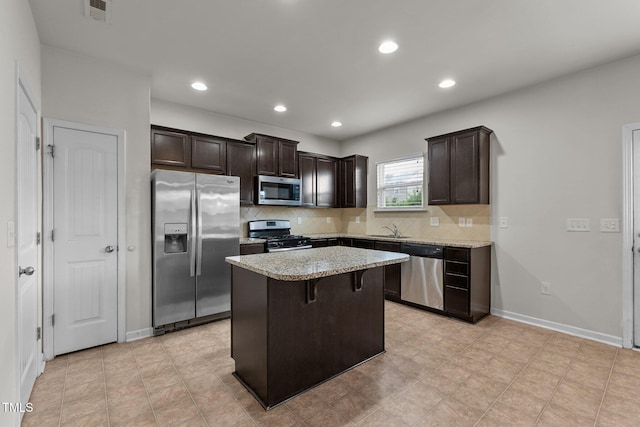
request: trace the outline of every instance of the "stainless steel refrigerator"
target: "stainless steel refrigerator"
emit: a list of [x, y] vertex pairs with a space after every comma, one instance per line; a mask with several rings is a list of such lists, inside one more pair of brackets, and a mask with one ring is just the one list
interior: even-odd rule
[[230, 310], [231, 270], [224, 257], [239, 254], [239, 178], [235, 177], [164, 170], [155, 170], [151, 175], [153, 252], [153, 327], [157, 328], [176, 323], [218, 314], [227, 314]]

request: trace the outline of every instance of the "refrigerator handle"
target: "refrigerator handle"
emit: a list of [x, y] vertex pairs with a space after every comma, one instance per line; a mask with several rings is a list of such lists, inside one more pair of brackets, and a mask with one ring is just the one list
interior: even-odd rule
[[202, 227], [201, 196], [201, 190], [197, 190], [196, 204], [197, 214], [196, 213], [197, 221], [197, 228], [196, 239], [197, 243], [196, 258], [196, 276], [200, 276], [202, 271], [202, 231]]
[[190, 195], [190, 199], [191, 204], [190, 215], [191, 216], [190, 221], [191, 222], [190, 227], [191, 229], [189, 235], [191, 239], [190, 267], [190, 274], [192, 278], [195, 274], [196, 254], [196, 237], [197, 233], [196, 226], [196, 208], [195, 191], [191, 189]]

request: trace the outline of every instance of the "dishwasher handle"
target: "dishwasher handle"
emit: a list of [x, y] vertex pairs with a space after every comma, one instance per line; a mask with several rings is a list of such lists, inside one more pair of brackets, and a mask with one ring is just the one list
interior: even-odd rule
[[406, 254], [413, 256], [430, 258], [443, 259], [444, 257], [444, 247], [439, 245], [411, 244], [413, 243], [402, 243], [400, 248], [400, 252]]

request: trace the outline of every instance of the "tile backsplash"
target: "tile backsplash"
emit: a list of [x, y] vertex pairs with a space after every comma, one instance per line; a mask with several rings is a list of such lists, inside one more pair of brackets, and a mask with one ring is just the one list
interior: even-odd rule
[[[240, 207], [242, 236], [246, 237], [248, 233], [247, 221], [259, 219], [287, 219], [291, 221], [293, 234], [347, 233], [352, 234], [385, 234], [389, 231], [381, 227], [396, 224], [401, 234], [414, 237], [459, 240], [490, 241], [490, 205], [428, 206], [425, 211], [403, 212], [384, 212], [376, 211], [376, 206], [372, 205], [365, 208], [333, 209], [321, 209], [266, 206]], [[431, 225], [431, 217], [438, 217], [438, 226]], [[463, 218], [464, 228], [459, 222]]]

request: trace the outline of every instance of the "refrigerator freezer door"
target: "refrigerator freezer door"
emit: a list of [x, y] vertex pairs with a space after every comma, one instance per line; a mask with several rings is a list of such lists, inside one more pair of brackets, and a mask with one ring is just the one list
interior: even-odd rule
[[202, 249], [196, 258], [197, 289], [196, 294], [196, 316], [200, 317], [230, 311], [231, 271], [230, 265], [225, 262], [225, 256], [239, 255], [239, 238], [240, 234], [239, 221], [239, 177], [198, 174], [196, 179], [197, 183], [196, 187], [199, 229], [197, 247]]
[[[195, 318], [195, 305], [196, 283], [194, 264], [195, 260], [194, 251], [195, 213], [193, 209], [195, 205], [195, 173], [155, 170], [152, 175], [152, 230], [154, 238], [153, 255], [153, 327]], [[165, 232], [183, 234], [186, 227], [186, 243], [181, 250], [174, 249], [166, 251], [167, 247], [174, 247], [171, 237], [165, 238]], [[166, 241], [172, 243], [167, 246]]]

